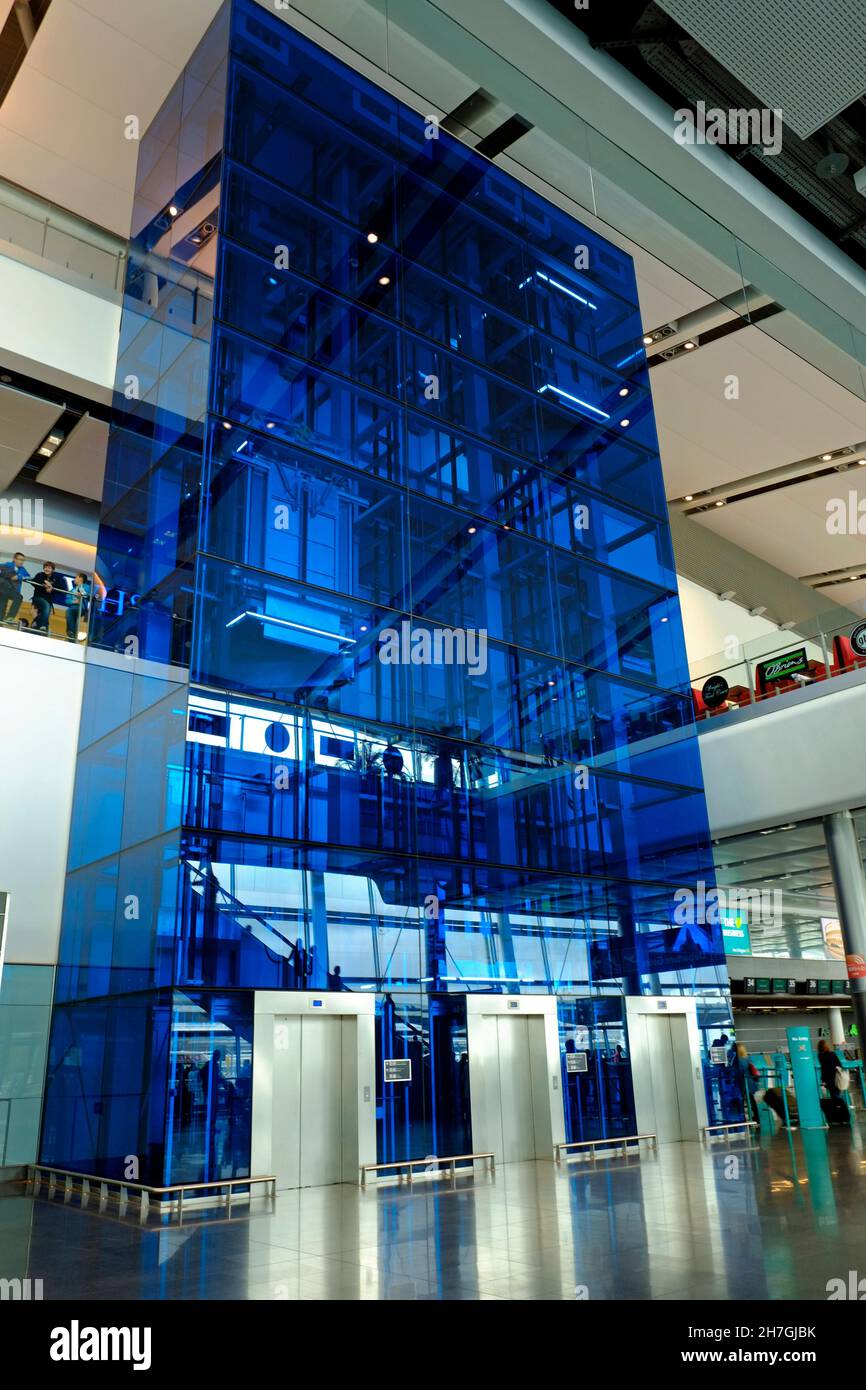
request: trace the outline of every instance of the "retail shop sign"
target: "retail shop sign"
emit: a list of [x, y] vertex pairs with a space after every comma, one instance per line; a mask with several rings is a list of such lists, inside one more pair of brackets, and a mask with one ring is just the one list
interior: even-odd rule
[[857, 626], [852, 632], [850, 638], [850, 642], [853, 649], [859, 656], [866, 656], [866, 621]]
[[759, 664], [758, 668], [764, 683], [782, 680], [796, 673], [805, 672], [808, 668], [808, 658], [805, 646]]
[[729, 691], [729, 686], [725, 678], [719, 675], [713, 675], [703, 685], [701, 692], [704, 703], [707, 708], [712, 709], [719, 707], [727, 698]]

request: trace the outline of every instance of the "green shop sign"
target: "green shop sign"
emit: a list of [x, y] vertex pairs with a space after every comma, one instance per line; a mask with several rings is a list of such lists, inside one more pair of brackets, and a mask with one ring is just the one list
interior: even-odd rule
[[799, 672], [805, 672], [808, 668], [808, 661], [806, 648], [802, 647], [781, 656], [759, 664], [759, 669], [764, 683], [779, 680]]

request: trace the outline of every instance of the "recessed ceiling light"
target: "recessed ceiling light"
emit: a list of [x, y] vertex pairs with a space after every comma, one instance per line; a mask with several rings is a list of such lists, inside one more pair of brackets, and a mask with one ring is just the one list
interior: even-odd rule
[[379, 239], [377, 234], [371, 231], [367, 233], [367, 241], [371, 244], [377, 243]]
[[271, 421], [266, 422], [266, 429], [271, 430], [275, 428], [275, 422]]
[[629, 393], [629, 388], [624, 386], [619, 390], [619, 397], [626, 397]]
[[670, 620], [665, 616], [660, 619], [661, 623], [666, 623]]
[[468, 529], [468, 534], [472, 535], [476, 534], [477, 528], [474, 526], [470, 526]]
[[367, 625], [361, 625], [360, 630], [361, 632], [365, 632], [369, 630]]
[[720, 507], [725, 505], [725, 499], [718, 499], [715, 503], [715, 507]]
[[379, 276], [378, 282], [380, 286], [386, 286], [390, 284], [390, 279], [387, 275]]
[[547, 683], [551, 687], [555, 685], [555, 681], [553, 679], [549, 679]]
[[57, 434], [51, 433], [47, 438], [47, 442], [52, 444], [56, 446], [62, 442], [62, 436]]
[[177, 217], [179, 213], [179, 208], [175, 204], [171, 204], [168, 209], [169, 215], [173, 218]]
[[685, 496], [684, 500], [687, 502], [691, 502], [693, 499], [693, 495], [690, 494]]
[[54, 452], [52, 448], [46, 445], [42, 445], [37, 451], [39, 455], [50, 456]]
[[653, 339], [650, 335], [644, 335], [643, 340], [643, 344], [646, 346], [652, 345]]
[[625, 428], [629, 426], [630, 422], [629, 418], [624, 418], [620, 423], [621, 427]]
[[685, 342], [683, 346], [685, 350], [691, 350], [696, 348], [697, 345], [694, 341], [690, 340]]
[[226, 421], [222, 421], [222, 427], [226, 430], [230, 430], [231, 426], [230, 422]]
[[822, 461], [830, 461], [833, 456], [831, 453], [826, 453], [821, 456]]

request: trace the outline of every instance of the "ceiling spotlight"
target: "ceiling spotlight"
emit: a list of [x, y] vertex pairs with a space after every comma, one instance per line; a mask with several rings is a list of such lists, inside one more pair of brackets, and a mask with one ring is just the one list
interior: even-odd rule
[[380, 286], [388, 286], [390, 283], [390, 276], [384, 275], [379, 277], [378, 282]]
[[624, 386], [624, 387], [620, 388], [619, 393], [619, 397], [626, 397], [629, 393], [629, 388]]
[[222, 421], [222, 427], [226, 430], [230, 430], [231, 426], [230, 422], [226, 421]]
[[549, 687], [551, 687], [555, 685], [555, 681], [553, 679], [549, 679], [547, 683]]
[[171, 203], [168, 208], [169, 215], [173, 218], [177, 217], [179, 214], [179, 209], [176, 204]]
[[369, 630], [367, 625], [361, 625], [360, 630], [361, 632], [365, 632]]
[[821, 461], [830, 461], [833, 456], [831, 453], [826, 453], [821, 456]]
[[621, 427], [625, 428], [629, 426], [630, 422], [629, 418], [625, 418], [620, 421]]
[[377, 243], [379, 239], [377, 234], [371, 231], [367, 233], [367, 239], [368, 243], [373, 244]]
[[476, 534], [477, 528], [474, 526], [470, 526], [468, 529], [468, 534], [472, 535]]
[[725, 499], [718, 499], [715, 503], [715, 507], [721, 507], [725, 505]]
[[666, 623], [670, 620], [665, 616], [660, 619], [661, 623]]
[[695, 499], [693, 499], [693, 495], [690, 494], [685, 496], [684, 500], [687, 502], [690, 502]]
[[275, 428], [275, 421], [268, 421], [266, 424], [266, 429], [271, 430]]
[[691, 350], [695, 349], [698, 345], [693, 341], [688, 339], [683, 345], [685, 350]]
[[860, 579], [862, 577], [858, 574], [854, 575], [851, 575], [850, 578], [851, 581], [855, 581]]
[[719, 595], [720, 599], [725, 600], [730, 600], [735, 597], [737, 591], [733, 590], [728, 590], [720, 593]]
[[647, 346], [652, 345], [653, 341], [652, 336], [648, 335], [644, 335], [642, 340], [644, 345]]

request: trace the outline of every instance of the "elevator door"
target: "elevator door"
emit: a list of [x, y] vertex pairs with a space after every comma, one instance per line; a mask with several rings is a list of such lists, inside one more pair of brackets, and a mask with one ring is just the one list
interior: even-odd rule
[[501, 1153], [503, 1162], [531, 1161], [536, 1158], [535, 1122], [533, 1107], [533, 1082], [530, 1043], [530, 1019], [526, 1017], [512, 1017], [500, 1015], [495, 1018], [497, 1038], [499, 1082], [499, 1110], [502, 1139]]
[[660, 1142], [674, 1142], [695, 1137], [691, 1131], [690, 1116], [694, 1103], [689, 1091], [691, 1084], [690, 1055], [686, 1020], [684, 1016], [645, 1015], [645, 1022], [655, 1118], [654, 1130]]
[[334, 1016], [318, 1015], [274, 1017], [273, 1131], [272, 1151], [277, 1187], [281, 1189], [339, 1183], [342, 1179], [343, 1046], [342, 1029], [354, 1021]]

